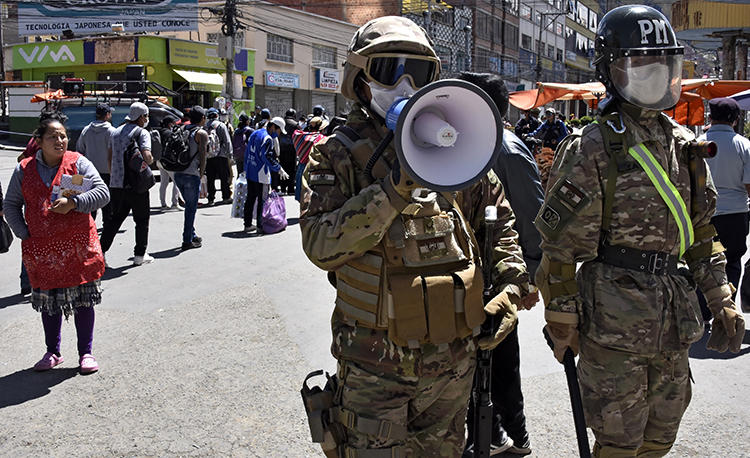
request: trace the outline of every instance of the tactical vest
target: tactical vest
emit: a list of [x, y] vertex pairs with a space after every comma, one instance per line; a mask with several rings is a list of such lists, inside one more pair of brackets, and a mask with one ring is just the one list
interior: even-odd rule
[[[426, 343], [438, 345], [449, 343], [456, 339], [478, 334], [485, 317], [482, 294], [483, 284], [478, 247], [471, 230], [452, 196], [423, 190], [422, 194], [414, 197], [407, 209], [395, 219], [380, 243], [360, 257], [348, 262], [336, 270], [336, 311], [348, 324], [387, 331], [389, 337], [396, 345], [414, 348]], [[374, 149], [373, 141], [361, 137], [349, 127], [340, 127], [332, 136], [350, 151], [358, 175], [364, 176], [364, 168]], [[373, 169], [375, 179], [388, 176], [389, 166], [382, 158]], [[365, 177], [363, 185], [373, 182]]]

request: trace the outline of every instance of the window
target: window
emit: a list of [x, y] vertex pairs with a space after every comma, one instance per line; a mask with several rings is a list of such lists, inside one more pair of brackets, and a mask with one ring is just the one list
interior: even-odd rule
[[486, 13], [477, 12], [476, 19], [476, 35], [481, 38], [489, 40], [490, 36], [490, 18]]
[[450, 48], [443, 46], [439, 45], [435, 45], [435, 50], [437, 55], [440, 60], [441, 66], [441, 73], [450, 73], [451, 69], [451, 52]]
[[506, 46], [511, 49], [518, 49], [519, 30], [517, 26], [507, 23], [506, 22], [505, 27], [504, 42]]
[[528, 5], [524, 4], [523, 3], [520, 7], [520, 17], [529, 20], [531, 20], [531, 9]]
[[332, 69], [336, 68], [336, 48], [332, 47], [325, 46], [313, 44], [312, 47], [313, 52], [312, 63], [314, 67], [328, 68]]
[[551, 59], [554, 58], [555, 54], [555, 47], [552, 45], [547, 45], [547, 57]]
[[454, 14], [453, 9], [448, 9], [444, 10], [436, 10], [432, 12], [431, 17], [432, 20], [437, 23], [443, 24], [448, 26], [453, 27], [454, 18]]
[[534, 14], [534, 22], [537, 24], [541, 24], [542, 20], [542, 17], [541, 12], [536, 11]]
[[563, 24], [560, 22], [556, 22], [555, 25], [555, 33], [558, 35], [562, 36], [563, 34]]
[[598, 18], [597, 14], [593, 11], [590, 10], [588, 20], [589, 20], [589, 24], [588, 28], [593, 32], [596, 32], [598, 27]]
[[463, 52], [459, 51], [456, 55], [456, 70], [459, 72], [466, 71], [470, 71], [469, 64], [469, 60], [467, 54]]
[[557, 49], [556, 54], [556, 59], [558, 62], [562, 62], [563, 60], [563, 53], [561, 49]]
[[532, 39], [530, 35], [522, 34], [521, 39], [521, 47], [528, 50], [533, 50], [532, 45]]
[[292, 40], [277, 35], [267, 34], [267, 53], [266, 58], [272, 60], [293, 63], [293, 52], [292, 54], [293, 44]]

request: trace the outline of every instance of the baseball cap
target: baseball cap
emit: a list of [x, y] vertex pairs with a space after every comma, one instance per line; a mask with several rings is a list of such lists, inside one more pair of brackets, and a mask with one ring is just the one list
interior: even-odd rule
[[96, 108], [96, 115], [100, 116], [114, 111], [115, 110], [106, 103], [100, 102], [98, 102]]
[[709, 100], [710, 116], [712, 120], [723, 122], [733, 122], [738, 118], [740, 111], [739, 105], [734, 99], [723, 97], [721, 98], [716, 98]]
[[209, 108], [206, 112], [207, 117], [210, 118], [218, 117], [219, 113], [219, 111], [215, 108], [211, 107], [213, 108]]
[[249, 121], [249, 117], [244, 113], [241, 113], [238, 118], [239, 122], [243, 123]]
[[130, 106], [129, 113], [125, 118], [126, 121], [134, 121], [144, 115], [148, 115], [149, 113], [148, 107], [143, 103], [139, 102], [135, 102]]
[[286, 135], [287, 133], [285, 129], [286, 124], [283, 118], [279, 117], [275, 117], [270, 120], [270, 122], [278, 126], [281, 130], [282, 134]]

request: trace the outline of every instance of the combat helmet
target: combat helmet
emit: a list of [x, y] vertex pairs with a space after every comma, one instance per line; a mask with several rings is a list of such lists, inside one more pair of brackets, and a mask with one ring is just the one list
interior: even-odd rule
[[385, 86], [394, 85], [408, 75], [416, 89], [438, 79], [441, 64], [424, 29], [407, 18], [394, 16], [386, 16], [371, 20], [357, 30], [350, 43], [346, 62], [344, 68], [344, 75], [341, 90], [343, 96], [357, 101], [354, 85], [356, 77], [362, 72], [370, 79], [374, 79]]
[[646, 109], [661, 110], [673, 107], [680, 99], [682, 64], [684, 48], [677, 43], [675, 33], [666, 17], [654, 8], [642, 5], [626, 5], [611, 10], [600, 20], [595, 41], [595, 63], [597, 77], [614, 97]]

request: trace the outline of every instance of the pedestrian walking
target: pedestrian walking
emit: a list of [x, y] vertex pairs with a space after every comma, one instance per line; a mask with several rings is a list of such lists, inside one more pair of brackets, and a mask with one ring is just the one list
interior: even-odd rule
[[296, 172], [295, 187], [295, 200], [300, 201], [302, 181], [303, 174], [313, 146], [326, 137], [320, 132], [328, 126], [320, 117], [313, 117], [304, 129], [306, 130], [296, 130], [293, 134], [292, 138], [298, 163]]
[[[576, 355], [579, 351], [578, 372], [586, 421], [595, 435], [594, 456], [607, 457], [664, 456], [673, 447], [683, 414], [692, 398], [688, 348], [703, 336], [704, 328], [691, 280], [703, 290], [714, 318], [707, 349], [738, 352], [745, 333], [744, 319], [733, 302], [725, 271], [725, 254], [712, 241], [716, 229], [709, 223], [715, 209], [715, 190], [702, 157], [687, 153], [695, 135], [661, 112], [675, 105], [680, 97], [683, 51], [667, 18], [652, 7], [630, 4], [613, 9], [601, 19], [597, 32], [594, 62], [598, 77], [607, 88], [608, 98], [599, 104], [597, 122], [573, 134], [558, 148], [545, 202], [535, 223], [542, 236], [543, 257], [535, 279], [544, 299], [546, 328], [553, 342], [554, 355], [561, 363], [568, 348]], [[677, 264], [682, 258], [689, 268], [689, 280]], [[711, 443], [702, 454], [711, 454]]]
[[[726, 258], [726, 275], [735, 290], [740, 289], [740, 280], [742, 273], [742, 265], [741, 260], [747, 249], [746, 241], [749, 228], [749, 213], [748, 198], [750, 194], [750, 140], [735, 132], [734, 127], [740, 118], [740, 108], [736, 101], [730, 98], [717, 98], [709, 101], [711, 127], [698, 140], [716, 142], [717, 152], [715, 157], [706, 159], [711, 172], [712, 179], [718, 193], [715, 212], [711, 222], [717, 233], [715, 239], [724, 245]], [[704, 321], [711, 320], [711, 312], [707, 308], [705, 299], [702, 294], [699, 298]], [[743, 309], [750, 310], [750, 305], [742, 300]], [[734, 291], [731, 298], [735, 298]]]
[[[165, 169], [158, 159], [156, 162], [160, 175], [160, 182], [159, 193], [161, 206], [162, 210], [173, 209], [181, 209], [180, 201], [181, 197], [179, 190], [174, 180], [174, 172]], [[167, 116], [162, 121], [160, 127], [156, 129], [159, 134], [160, 143], [159, 147], [160, 151], [163, 151], [165, 141], [171, 134], [176, 125], [177, 119]], [[168, 205], [166, 200], [168, 187], [172, 181], [171, 205]], [[156, 145], [151, 146], [155, 148]]]
[[288, 109], [284, 117], [285, 125], [285, 130], [286, 134], [280, 135], [278, 139], [279, 145], [279, 161], [282, 168], [286, 171], [290, 178], [279, 181], [280, 190], [282, 194], [293, 195], [295, 191], [296, 164], [297, 158], [292, 136], [298, 128], [298, 124], [296, 120], [296, 111], [293, 109]]
[[[280, 117], [274, 117], [265, 126], [257, 130], [250, 136], [245, 156], [245, 169], [248, 188], [248, 194], [245, 202], [244, 213], [244, 232], [257, 231], [258, 236], [264, 234], [262, 222], [263, 205], [269, 192], [271, 181], [271, 172], [278, 172], [282, 177], [289, 178], [276, 159], [275, 146], [275, 139], [280, 135], [285, 133], [285, 121]], [[252, 215], [255, 206], [257, 227], [252, 225]]]
[[[113, 109], [107, 103], [99, 102], [96, 107], [96, 119], [86, 126], [82, 131], [78, 139], [76, 146], [77, 152], [87, 157], [95, 166], [105, 184], [109, 185], [110, 179], [109, 144], [111, 136], [115, 130], [111, 123]], [[102, 226], [106, 225], [111, 216], [111, 205], [107, 204], [102, 209]], [[96, 221], [96, 209], [92, 214], [92, 218]]]
[[[33, 309], [41, 313], [47, 351], [34, 366], [35, 371], [50, 370], [64, 361], [60, 349], [62, 320], [73, 315], [77, 334], [80, 371], [85, 374], [97, 371], [99, 366], [92, 354], [94, 323], [94, 306], [101, 302], [100, 278], [106, 268], [95, 224], [89, 213], [105, 205], [109, 199], [109, 191], [91, 161], [78, 153], [67, 150], [68, 139], [65, 127], [57, 119], [44, 119], [34, 134], [41, 148], [35, 155], [22, 161], [13, 172], [4, 203], [7, 221], [17, 237], [23, 240], [22, 254], [32, 288], [31, 302]], [[81, 176], [90, 183], [90, 188], [78, 194], [55, 193], [55, 188], [61, 186], [64, 177]]]
[[110, 186], [112, 215], [108, 225], [104, 226], [101, 238], [101, 245], [105, 255], [113, 243], [114, 239], [122, 224], [132, 210], [135, 227], [135, 242], [133, 264], [137, 266], [153, 262], [154, 258], [147, 253], [150, 212], [149, 191], [139, 192], [132, 188], [130, 184], [125, 182], [125, 155], [131, 142], [135, 142], [138, 150], [146, 163], [150, 164], [154, 161], [151, 152], [151, 135], [145, 128], [149, 120], [149, 111], [147, 106], [140, 102], [134, 102], [129, 109], [129, 114], [125, 117], [126, 123], [116, 129], [112, 134], [110, 144]]
[[[385, 113], [398, 96], [411, 93], [438, 79], [441, 64], [424, 30], [408, 18], [388, 16], [372, 20], [358, 30], [351, 43], [344, 68], [342, 94], [354, 103], [345, 125], [338, 128], [332, 136], [314, 146], [304, 174], [300, 222], [304, 252], [315, 265], [334, 274], [337, 295], [332, 320], [333, 354], [339, 363], [327, 421], [335, 443], [325, 444], [327, 456], [397, 456], [458, 457], [464, 449], [466, 412], [476, 364], [476, 345], [492, 350], [515, 326], [516, 304], [528, 291], [528, 279], [513, 226], [513, 213], [493, 172], [455, 196], [416, 191], [419, 187], [401, 165], [389, 168], [398, 162], [392, 145], [383, 142]], [[484, 307], [480, 262], [485, 205], [494, 205], [498, 215], [491, 265], [496, 286], [493, 299]], [[498, 331], [479, 340], [471, 331], [485, 321], [486, 314], [497, 315]], [[372, 169], [373, 178], [361, 173], [377, 144], [384, 148], [382, 157]], [[455, 221], [450, 229], [437, 229], [438, 221]], [[467, 260], [459, 265], [451, 262], [458, 258]], [[348, 149], [356, 143], [356, 152]]]
[[174, 173], [175, 182], [179, 189], [185, 202], [185, 208], [181, 251], [202, 247], [202, 238], [195, 233], [194, 223], [201, 191], [201, 179], [206, 174], [207, 158], [208, 135], [202, 127], [206, 124], [206, 112], [201, 106], [194, 106], [190, 112], [190, 125], [186, 127], [189, 131], [188, 147], [192, 159], [190, 164], [185, 170]]
[[229, 160], [233, 153], [232, 141], [226, 125], [219, 118], [219, 111], [215, 108], [211, 108], [206, 111], [207, 119], [204, 129], [207, 133], [209, 137], [208, 149], [207, 153], [208, 157], [206, 165], [207, 197], [209, 206], [214, 204], [216, 191], [215, 182], [217, 178], [220, 182], [223, 205], [231, 202], [231, 174]]

